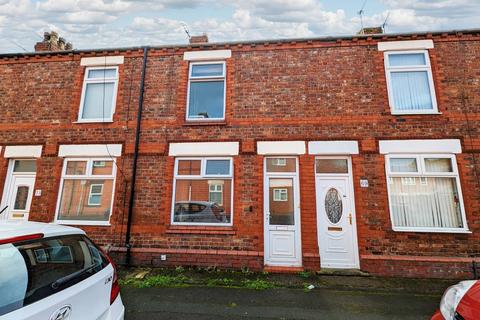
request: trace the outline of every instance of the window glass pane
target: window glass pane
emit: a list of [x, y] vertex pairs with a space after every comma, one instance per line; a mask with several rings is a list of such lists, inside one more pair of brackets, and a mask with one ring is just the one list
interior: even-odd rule
[[429, 110], [433, 109], [433, 105], [427, 73], [426, 71], [413, 71], [409, 72], [390, 72], [391, 80], [391, 86], [393, 99], [395, 110], [399, 111], [412, 110]]
[[390, 54], [389, 57], [389, 62], [390, 66], [409, 66], [426, 65], [426, 61], [425, 56], [423, 53], [411, 53], [407, 54]]
[[81, 119], [110, 119], [112, 115], [113, 96], [114, 88], [114, 83], [88, 83], [86, 86], [85, 92], [83, 109]]
[[113, 161], [93, 161], [92, 172], [93, 175], [111, 175], [113, 171], [113, 165], [114, 165]]
[[348, 173], [348, 163], [347, 159], [316, 159], [316, 172], [319, 173], [338, 173], [336, 174], [344, 173]]
[[[110, 215], [113, 184], [113, 180], [71, 179], [66, 178], [64, 181], [61, 197], [59, 215], [58, 220], [79, 220], [102, 221], [108, 221]], [[103, 193], [98, 205], [92, 207], [87, 204], [90, 196], [91, 184], [103, 184]]]
[[221, 206], [223, 205], [223, 182], [221, 181], [209, 181], [210, 185], [209, 186], [209, 201]]
[[230, 160], [206, 160], [206, 174], [209, 175], [229, 175], [230, 173]]
[[190, 82], [189, 107], [189, 111], [188, 118], [224, 118], [224, 80], [220, 81]]
[[393, 172], [418, 172], [416, 158], [390, 158], [390, 171]]
[[180, 160], [178, 161], [178, 165], [177, 174], [180, 175], [200, 175], [201, 173], [201, 160]]
[[266, 161], [266, 168], [267, 172], [296, 172], [296, 159], [294, 158], [267, 158]]
[[88, 77], [89, 79], [93, 79], [114, 78], [116, 77], [116, 69], [97, 69], [95, 70], [89, 70], [88, 73]]
[[452, 163], [451, 164], [451, 159], [447, 158], [425, 158], [425, 167], [427, 172], [453, 172]]
[[404, 178], [396, 177], [390, 177], [390, 192], [389, 197], [391, 206], [394, 225], [398, 227], [430, 227], [459, 228], [463, 227], [459, 197], [455, 178], [423, 177], [408, 177]]
[[192, 65], [191, 76], [194, 77], [222, 77], [223, 75], [223, 64], [204, 64], [202, 65]]
[[[73, 235], [64, 237], [43, 239], [25, 244], [10, 244], [0, 245], [0, 286], [2, 294], [0, 294], [0, 316], [29, 305], [61, 291], [95, 274], [107, 266], [109, 262], [89, 240], [79, 235]], [[58, 286], [52, 284], [56, 281], [71, 275], [86, 268], [91, 268], [90, 272], [84, 273], [71, 277], [68, 281], [58, 282]]]
[[27, 206], [28, 197], [29, 191], [29, 187], [27, 186], [18, 186], [14, 204], [14, 210], [25, 210]]
[[270, 213], [269, 224], [272, 225], [294, 225], [294, 210], [293, 187], [293, 179], [289, 178], [286, 179], [282, 178], [270, 178], [269, 181], [269, 215]]
[[[175, 201], [174, 212], [173, 216], [174, 222], [203, 223], [229, 223], [231, 220], [231, 179], [225, 179], [212, 181], [206, 179], [190, 180], [176, 179]], [[210, 201], [209, 185], [223, 183], [222, 206], [214, 201]]]
[[36, 160], [15, 160], [14, 165], [14, 172], [36, 172]]
[[67, 175], [85, 175], [86, 173], [87, 161], [67, 161], [67, 165], [66, 172]]

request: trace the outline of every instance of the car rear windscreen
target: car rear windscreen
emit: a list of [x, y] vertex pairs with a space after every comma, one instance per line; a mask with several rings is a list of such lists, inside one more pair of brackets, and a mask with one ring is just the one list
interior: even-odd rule
[[44, 238], [30, 241], [0, 245], [0, 316], [28, 305], [67, 288], [91, 276], [106, 267], [109, 263], [104, 254], [86, 237], [82, 235], [69, 235], [60, 237]]

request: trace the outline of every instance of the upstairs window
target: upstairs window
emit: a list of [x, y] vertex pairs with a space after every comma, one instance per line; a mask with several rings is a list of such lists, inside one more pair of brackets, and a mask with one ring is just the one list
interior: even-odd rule
[[187, 109], [187, 120], [221, 120], [225, 119], [225, 88], [226, 84], [225, 77], [225, 62], [197, 62], [190, 64], [189, 77], [189, 81]]
[[385, 66], [390, 107], [393, 114], [413, 114], [438, 113], [433, 80], [430, 62], [427, 49], [419, 51], [385, 52]]
[[202, 225], [232, 225], [233, 181], [233, 167], [231, 158], [176, 158], [175, 169], [172, 222], [173, 224]]
[[454, 155], [428, 154], [422, 155], [408, 154], [390, 155], [386, 157], [386, 164], [389, 200], [391, 217], [394, 231], [414, 231], [451, 232], [467, 230], [457, 166]]
[[112, 121], [115, 108], [118, 83], [118, 67], [90, 67], [86, 69], [84, 80], [79, 114], [78, 121], [81, 122], [107, 122]]

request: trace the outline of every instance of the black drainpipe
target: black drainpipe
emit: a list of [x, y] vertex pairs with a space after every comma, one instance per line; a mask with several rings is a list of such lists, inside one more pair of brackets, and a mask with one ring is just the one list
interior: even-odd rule
[[131, 252], [131, 248], [132, 246], [130, 242], [131, 236], [131, 228], [133, 213], [134, 202], [135, 192], [135, 186], [137, 170], [138, 155], [139, 149], [141, 126], [142, 113], [143, 109], [144, 88], [145, 76], [147, 61], [147, 57], [148, 47], [143, 47], [143, 62], [141, 74], [141, 78], [139, 98], [139, 108], [137, 118], [136, 134], [135, 141], [133, 162], [131, 182], [129, 203], [127, 224], [125, 240], [126, 251], [126, 255], [125, 264], [130, 266]]

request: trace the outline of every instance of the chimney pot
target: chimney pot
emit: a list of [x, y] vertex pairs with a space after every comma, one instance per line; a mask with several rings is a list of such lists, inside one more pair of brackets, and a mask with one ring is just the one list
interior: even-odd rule
[[382, 27], [364, 27], [364, 28], [360, 30], [357, 34], [362, 35], [370, 35], [379, 34], [383, 34], [383, 30]]
[[43, 51], [56, 51], [71, 50], [72, 48], [72, 44], [66, 42], [65, 38], [61, 37], [59, 37], [58, 33], [54, 31], [50, 31], [52, 32], [44, 32], [44, 36], [43, 41], [39, 42], [36, 43], [34, 47], [36, 52]]

